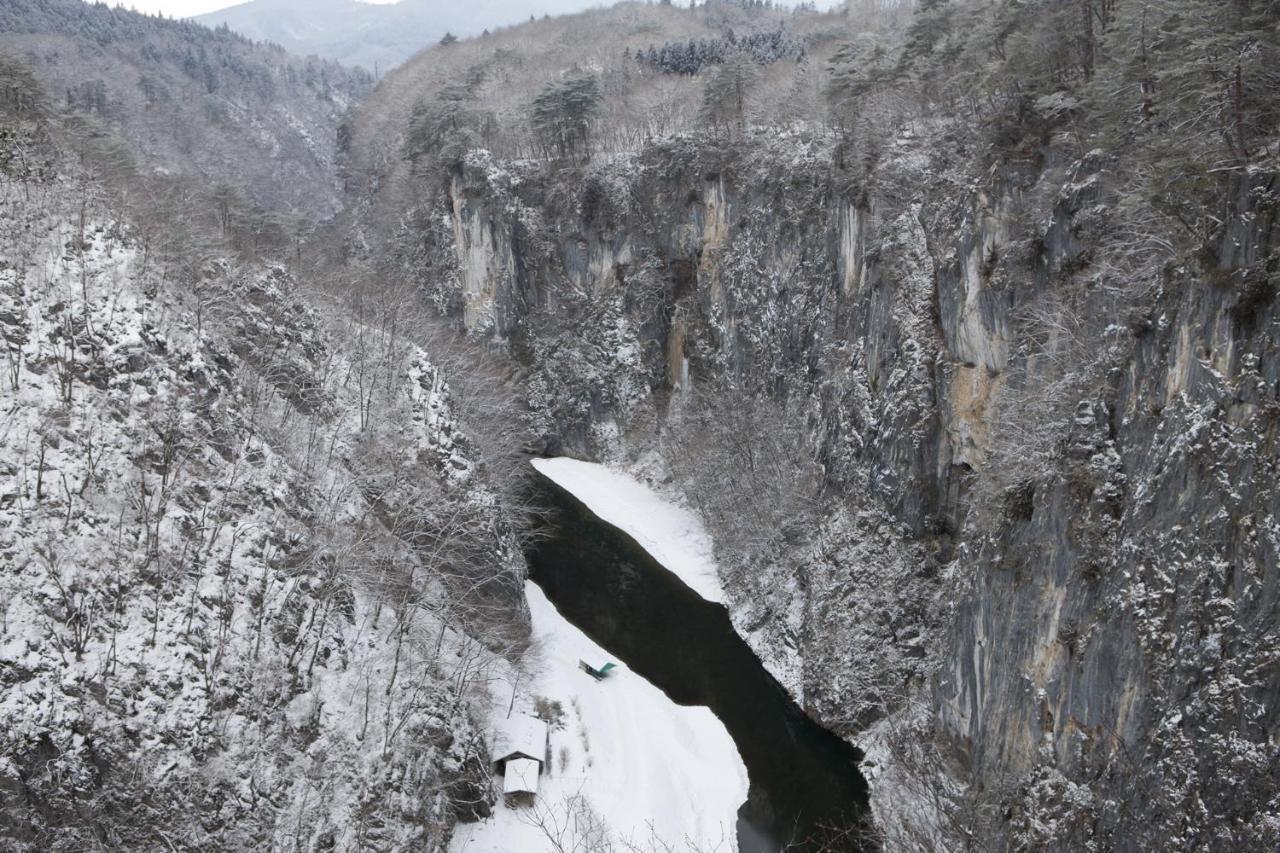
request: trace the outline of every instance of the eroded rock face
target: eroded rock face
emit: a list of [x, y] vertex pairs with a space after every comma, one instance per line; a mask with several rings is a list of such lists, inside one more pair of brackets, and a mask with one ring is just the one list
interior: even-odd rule
[[[920, 696], [956, 779], [969, 786], [949, 819], [993, 846], [1075, 849], [1085, 842], [1147, 850], [1171, 840], [1214, 847], [1273, 843], [1277, 830], [1275, 741], [1280, 698], [1275, 442], [1278, 380], [1275, 307], [1275, 195], [1271, 178], [1239, 183], [1216, 245], [1198, 259], [1129, 279], [1114, 273], [1108, 165], [1093, 154], [1070, 164], [961, 175], [927, 139], [902, 139], [875, 175], [850, 192], [825, 140], [755, 138], [731, 150], [683, 137], [585, 171], [513, 170], [474, 156], [453, 182], [454, 228], [473, 229], [456, 199], [483, 199], [485, 239], [461, 241], [460, 263], [484, 276], [478, 286], [464, 273], [465, 319], [496, 317], [495, 331], [527, 365], [545, 429], [573, 453], [614, 457], [662, 446], [654, 436], [690, 386], [730, 381], [757, 393], [803, 399], [828, 488], [820, 529], [805, 530], [783, 560], [728, 578], [736, 625], [813, 715], [843, 733], [856, 734]], [[1197, 836], [1197, 815], [1223, 829]], [[450, 288], [452, 279], [424, 268], [424, 277]]]
[[[1208, 270], [1171, 269], [1140, 320], [1121, 333], [1114, 317], [1098, 317], [1087, 325], [1100, 342], [1121, 338], [1092, 397], [1078, 402], [1052, 469], [1029, 478], [994, 528], [968, 538], [961, 559], [975, 566], [953, 626], [936, 692], [941, 730], [954, 740], [975, 778], [985, 779], [1014, 817], [1011, 841], [1072, 847], [1092, 838], [1119, 849], [1155, 849], [1168, 845], [1228, 849], [1275, 843], [1275, 752], [1277, 675], [1269, 669], [1277, 648], [1276, 553], [1258, 528], [1273, 525], [1276, 511], [1275, 403], [1277, 364], [1274, 306], [1242, 312], [1249, 291], [1211, 283], [1216, 278], [1239, 278], [1272, 251], [1272, 213], [1257, 210], [1256, 196], [1227, 210], [1228, 227]], [[1058, 818], [1047, 831], [1028, 816], [1046, 808]], [[1229, 830], [1205, 828], [1228, 816], [1237, 823]], [[1051, 782], [1048, 768], [1066, 775]]]

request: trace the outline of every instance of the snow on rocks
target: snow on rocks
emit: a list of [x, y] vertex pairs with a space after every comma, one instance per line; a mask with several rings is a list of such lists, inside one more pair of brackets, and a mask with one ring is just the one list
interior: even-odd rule
[[[418, 608], [395, 608], [382, 592], [393, 581], [426, 574], [411, 548], [373, 514], [359, 486], [405, 468], [399, 455], [346, 454], [360, 439], [352, 412], [362, 411], [335, 371], [340, 346], [292, 294], [294, 284], [285, 271], [212, 260], [197, 280], [172, 280], [112, 223], [118, 217], [56, 187], [29, 205], [21, 186], [0, 186], [0, 237], [9, 261], [0, 268], [0, 634], [0, 848], [7, 850], [114, 848], [162, 849], [172, 837], [202, 849], [289, 848], [440, 850], [460, 810], [488, 812], [483, 749], [467, 715], [468, 685], [476, 676], [479, 644]], [[408, 422], [393, 405], [431, 402], [422, 381], [406, 390], [393, 382], [370, 420]], [[413, 438], [456, 455], [440, 421], [424, 416]], [[424, 582], [414, 601], [436, 604]]]
[[419, 451], [432, 457], [445, 478], [455, 485], [465, 484], [473, 477], [473, 464], [467, 453], [465, 437], [458, 427], [450, 399], [450, 390], [440, 370], [431, 363], [425, 350], [417, 349], [411, 355], [407, 372], [407, 390], [411, 404], [411, 416]]

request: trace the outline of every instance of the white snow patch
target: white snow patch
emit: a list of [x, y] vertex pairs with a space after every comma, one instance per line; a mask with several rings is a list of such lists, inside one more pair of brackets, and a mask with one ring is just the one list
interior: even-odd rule
[[[962, 789], [926, 751], [929, 716], [922, 704], [913, 703], [906, 708], [872, 725], [856, 739], [856, 745], [865, 753], [860, 769], [869, 785], [870, 804], [874, 823], [882, 834], [884, 850], [931, 850], [939, 853], [951, 851], [944, 828], [947, 816], [943, 810], [947, 799], [959, 799]], [[905, 751], [908, 761], [901, 760]], [[933, 786], [934, 779], [940, 789]]]
[[633, 537], [649, 554], [707, 601], [724, 604], [726, 599], [714, 556], [712, 540], [699, 519], [690, 511], [665, 499], [631, 476], [595, 463], [562, 457], [551, 459], [536, 459], [531, 462], [537, 470], [580, 500], [599, 518]]
[[[658, 839], [679, 849], [736, 851], [736, 811], [748, 796], [747, 770], [723, 724], [705, 707], [680, 706], [643, 678], [621, 664], [600, 683], [578, 668], [578, 662], [615, 659], [559, 614], [540, 588], [530, 582], [525, 586], [539, 661], [529, 693], [563, 707], [563, 726], [552, 726], [549, 763], [538, 782], [539, 794], [532, 804], [511, 807], [499, 801], [490, 820], [457, 827], [450, 849], [454, 853], [534, 853], [578, 848], [582, 835], [604, 833], [613, 844], [650, 844]], [[509, 703], [496, 696], [494, 730], [503, 730]], [[580, 818], [584, 806], [600, 822], [588, 831]]]

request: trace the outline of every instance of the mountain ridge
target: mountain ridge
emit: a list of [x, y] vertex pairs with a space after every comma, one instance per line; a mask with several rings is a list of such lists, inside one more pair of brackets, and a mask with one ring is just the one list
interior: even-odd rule
[[23, 59], [47, 90], [72, 111], [89, 118], [123, 140], [149, 169], [182, 174], [227, 188], [240, 205], [281, 215], [323, 218], [337, 211], [341, 189], [335, 173], [338, 150], [336, 128], [349, 108], [365, 97], [373, 82], [367, 73], [324, 60], [297, 58], [272, 45], [260, 44], [233, 32], [76, 0], [8, 0], [0, 9], [0, 52]]
[[[221, 10], [197, 16], [191, 20], [212, 27], [224, 25], [252, 39], [276, 43], [293, 53], [305, 55], [313, 54], [378, 73], [386, 72], [436, 42], [448, 32], [460, 37], [479, 35], [482, 31], [518, 23], [531, 14], [528, 6], [507, 0], [481, 0], [463, 5], [435, 0], [404, 0], [391, 4], [360, 3], [355, 0], [324, 0], [314, 3], [299, 3], [295, 0], [251, 0]], [[536, 15], [569, 13], [601, 4], [592, 0], [546, 0], [535, 11]]]

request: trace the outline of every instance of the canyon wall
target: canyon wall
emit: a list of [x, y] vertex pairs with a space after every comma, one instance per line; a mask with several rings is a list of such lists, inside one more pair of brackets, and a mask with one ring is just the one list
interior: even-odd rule
[[729, 387], [800, 411], [824, 480], [819, 521], [789, 537], [785, 553], [763, 565], [725, 567], [736, 625], [811, 715], [851, 738], [883, 738], [899, 789], [910, 774], [946, 776], [908, 808], [879, 807], [886, 834], [901, 846], [927, 846], [944, 837], [955, 847], [1155, 849], [1169, 843], [1227, 850], [1276, 842], [1278, 708], [1276, 453], [1275, 176], [1237, 177], [1217, 235], [1196, 257], [1156, 267], [1127, 265], [1116, 166], [1096, 152], [1072, 156], [1051, 148], [978, 171], [942, 130], [899, 135], [872, 175], [852, 177], [833, 139], [784, 133], [730, 141], [685, 135], [586, 168], [500, 163], [478, 152], [453, 171], [441, 199], [422, 205], [401, 257], [429, 294], [523, 363], [547, 450], [620, 461], [679, 481], [664, 451], [664, 433], [701, 389]]

